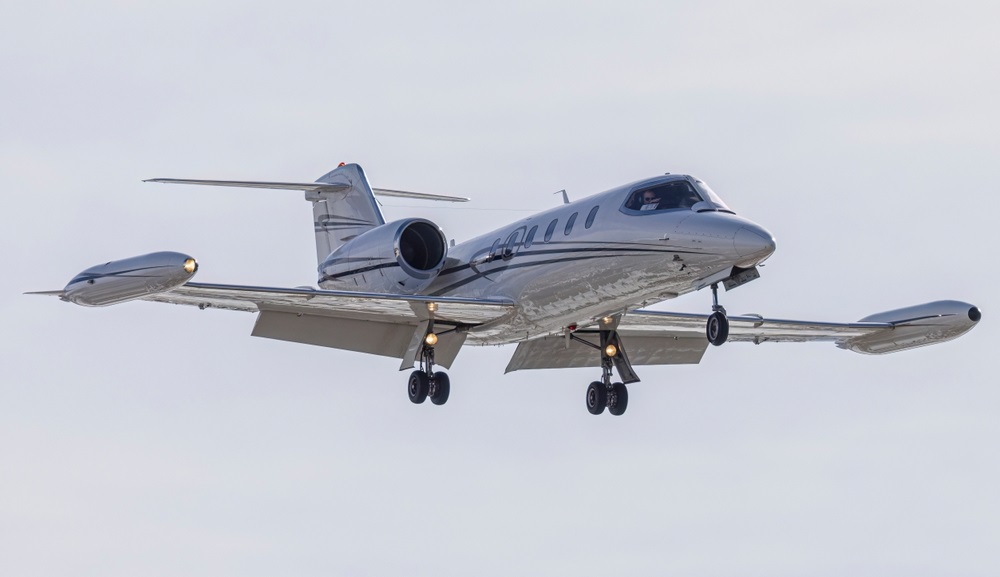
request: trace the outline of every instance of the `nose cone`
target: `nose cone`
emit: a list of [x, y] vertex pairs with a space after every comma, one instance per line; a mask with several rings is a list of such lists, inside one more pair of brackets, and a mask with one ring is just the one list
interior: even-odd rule
[[776, 250], [776, 241], [769, 231], [755, 224], [747, 224], [737, 231], [734, 238], [734, 248], [736, 253], [744, 259], [736, 265], [745, 268], [756, 265], [767, 259]]

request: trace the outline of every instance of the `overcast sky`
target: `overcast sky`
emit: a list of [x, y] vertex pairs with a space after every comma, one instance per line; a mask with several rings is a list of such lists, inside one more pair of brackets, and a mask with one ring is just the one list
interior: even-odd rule
[[[1000, 156], [1000, 9], [996, 2], [625, 2], [353, 3], [113, 2], [5, 2], [0, 23], [0, 235], [4, 267], [0, 277], [0, 575], [262, 575], [688, 575], [692, 576], [995, 575], [1000, 573], [999, 391], [992, 364], [997, 346], [998, 160]], [[577, 198], [662, 172], [693, 173], [706, 180], [732, 208], [773, 231], [779, 246], [757, 281], [721, 296], [730, 313], [849, 322], [879, 311], [950, 297], [984, 309], [983, 325], [955, 342], [887, 356], [862, 356], [825, 344], [731, 344], [709, 350], [699, 366], [641, 368], [624, 418], [587, 414], [583, 392], [595, 369], [502, 373], [514, 347], [464, 349], [451, 371], [452, 397], [445, 407], [411, 405], [396, 360], [249, 337], [253, 315], [142, 303], [92, 310], [21, 292], [59, 288], [89, 265], [158, 250], [184, 251], [199, 259], [198, 281], [293, 286], [316, 283], [310, 207], [297, 192], [169, 187], [139, 181], [159, 177], [312, 181], [341, 162], [360, 162], [374, 186], [474, 197], [462, 210], [387, 198], [386, 218], [426, 215], [458, 241], [559, 202], [560, 188]], [[705, 313], [711, 296], [702, 291], [659, 308]]]

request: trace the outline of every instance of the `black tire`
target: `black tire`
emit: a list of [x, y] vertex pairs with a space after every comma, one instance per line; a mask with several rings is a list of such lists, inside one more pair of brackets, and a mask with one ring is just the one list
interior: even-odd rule
[[594, 381], [588, 386], [586, 394], [586, 403], [588, 411], [594, 415], [599, 415], [604, 411], [607, 405], [607, 387], [601, 382]]
[[614, 383], [612, 389], [612, 395], [613, 401], [609, 407], [609, 412], [613, 415], [618, 416], [622, 415], [626, 411], [628, 404], [628, 391], [626, 386], [622, 383]]
[[424, 371], [416, 370], [411, 373], [408, 383], [408, 391], [409, 399], [415, 404], [421, 404], [426, 400], [429, 389], [429, 380], [427, 375]]
[[436, 405], [442, 405], [446, 403], [450, 395], [450, 378], [445, 372], [436, 372], [433, 374], [434, 394], [430, 395], [431, 402]]
[[709, 316], [706, 327], [706, 335], [709, 342], [715, 346], [720, 346], [728, 340], [729, 332], [729, 323], [728, 319], [724, 313], [720, 311], [716, 311]]

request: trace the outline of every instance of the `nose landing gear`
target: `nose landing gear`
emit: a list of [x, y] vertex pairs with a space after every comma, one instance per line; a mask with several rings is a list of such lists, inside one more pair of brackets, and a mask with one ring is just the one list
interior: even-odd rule
[[712, 313], [708, 318], [706, 326], [706, 335], [709, 342], [715, 346], [720, 346], [728, 340], [729, 332], [729, 321], [724, 307], [719, 304], [718, 299], [718, 284], [714, 282], [711, 286], [713, 300]]

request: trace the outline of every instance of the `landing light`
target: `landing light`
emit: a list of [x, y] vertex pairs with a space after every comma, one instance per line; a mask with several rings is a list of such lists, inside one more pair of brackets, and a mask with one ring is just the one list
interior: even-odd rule
[[438, 338], [436, 334], [432, 333], [428, 333], [425, 338], [426, 345], [430, 346], [434, 346], [438, 342]]
[[428, 302], [426, 306], [427, 306], [427, 310], [432, 313], [437, 311], [438, 309], [438, 304], [435, 302]]
[[604, 350], [606, 357], [615, 357], [618, 351], [617, 347], [613, 344], [608, 344]]
[[198, 266], [196, 260], [192, 258], [185, 259], [183, 266], [183, 270], [189, 274], [193, 273], [197, 270]]

